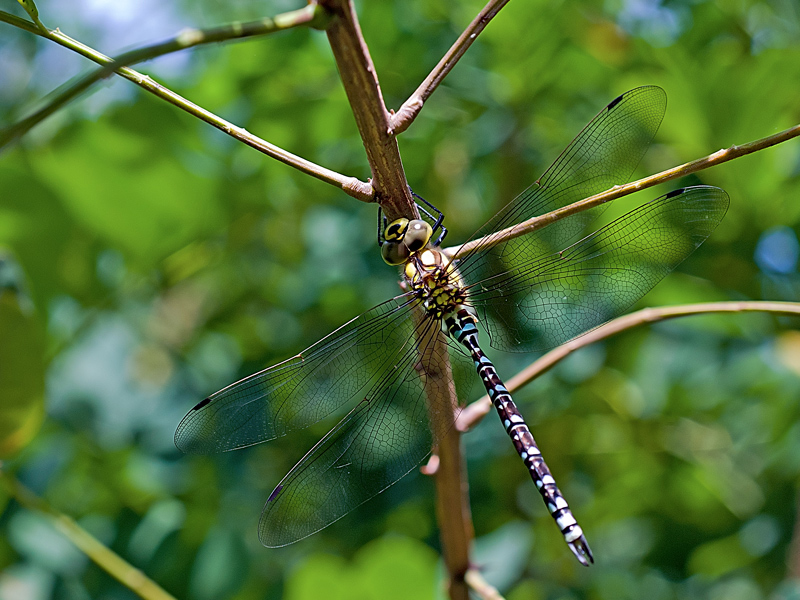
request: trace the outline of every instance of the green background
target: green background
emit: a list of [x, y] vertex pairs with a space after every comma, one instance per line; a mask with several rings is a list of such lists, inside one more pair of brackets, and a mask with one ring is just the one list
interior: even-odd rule
[[[281, 550], [264, 550], [255, 535], [260, 509], [275, 484], [331, 425], [324, 423], [266, 445], [215, 457], [184, 457], [171, 439], [181, 415], [207, 394], [304, 348], [361, 311], [397, 293], [397, 273], [381, 262], [375, 241], [376, 209], [265, 157], [119, 79], [98, 87], [0, 154], [0, 445], [7, 470], [181, 599], [427, 598], [438, 595], [441, 570], [432, 481], [414, 474], [318, 535]], [[788, 563], [796, 520], [800, 471], [800, 337], [792, 320], [754, 314], [687, 318], [640, 329], [579, 352], [516, 396], [591, 544], [598, 563], [587, 571], [572, 558], [493, 414], [465, 437], [477, 541], [474, 562], [509, 599], [787, 599], [800, 597]], [[409, 183], [447, 215], [450, 245], [463, 240], [539, 175], [589, 119], [615, 96], [638, 85], [659, 84], [669, 96], [666, 119], [636, 175], [646, 175], [800, 123], [800, 8], [794, 0], [513, 1], [490, 24], [399, 141]], [[347, 175], [369, 178], [369, 169], [324, 33], [297, 29], [267, 38], [186, 52], [143, 66], [142, 70], [209, 110], [296, 154]], [[701, 182], [722, 187], [731, 195], [729, 214], [708, 242], [642, 301], [639, 306], [730, 299], [798, 299], [797, 233], [800, 222], [800, 143], [796, 140], [615, 202], [605, 220], [672, 188]], [[133, 598], [132, 594], [80, 554], [43, 519], [0, 494], [0, 599]], [[388, 107], [399, 108], [482, 5], [478, 1], [398, 0], [357, 6]], [[185, 26], [208, 26], [299, 8], [289, 2], [67, 3], [40, 2], [42, 21], [110, 54], [167, 37]], [[0, 119], [5, 125], [30, 112], [49, 91], [91, 66], [65, 49], [2, 24], [0, 41]], [[494, 354], [501, 375], [508, 378], [536, 357]], [[0, 9], [22, 14], [15, 2], [6, 0]]]

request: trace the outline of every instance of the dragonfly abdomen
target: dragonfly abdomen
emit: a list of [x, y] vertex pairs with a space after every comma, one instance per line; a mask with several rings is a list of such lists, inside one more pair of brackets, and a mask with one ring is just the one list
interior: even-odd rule
[[567, 544], [581, 563], [587, 566], [593, 561], [593, 556], [583, 533], [546, 464], [531, 432], [498, 374], [493, 364], [479, 346], [476, 319], [471, 309], [463, 306], [443, 318], [449, 334], [468, 350], [474, 362], [477, 371], [515, 448], [526, 466], [551, 515], [556, 522]]

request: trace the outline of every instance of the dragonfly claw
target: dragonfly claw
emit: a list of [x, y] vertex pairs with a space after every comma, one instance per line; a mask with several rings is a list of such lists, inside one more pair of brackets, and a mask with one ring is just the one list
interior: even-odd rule
[[582, 535], [574, 541], [567, 543], [570, 549], [581, 564], [587, 567], [594, 563], [594, 558], [585, 536]]

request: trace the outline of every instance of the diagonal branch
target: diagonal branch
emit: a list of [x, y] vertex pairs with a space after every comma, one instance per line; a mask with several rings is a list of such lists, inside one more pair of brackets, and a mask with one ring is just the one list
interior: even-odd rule
[[[324, 29], [331, 17], [325, 10], [312, 3], [304, 8], [279, 15], [272, 19], [268, 18], [246, 23], [236, 23], [209, 29], [185, 29], [172, 38], [162, 42], [129, 51], [106, 62], [105, 66], [85, 76], [70, 86], [44, 107], [22, 122], [28, 126], [17, 133], [23, 134], [34, 125], [60, 108], [97, 82], [110, 76], [124, 67], [156, 58], [171, 53], [201, 45], [267, 34], [302, 25]], [[0, 20], [57, 42], [59, 31], [50, 31], [42, 25], [41, 28], [4, 12], [0, 12]], [[8, 130], [13, 131], [15, 126]]]
[[0, 148], [10, 143], [94, 84], [115, 72], [157, 96], [261, 152], [320, 180], [340, 188], [349, 195], [365, 202], [373, 201], [373, 191], [370, 185], [355, 178], [345, 176], [295, 155], [258, 137], [191, 102], [145, 75], [125, 66], [178, 50], [198, 45], [265, 34], [300, 25], [319, 27], [329, 23], [330, 15], [316, 4], [310, 4], [306, 8], [259, 21], [235, 24], [206, 30], [188, 29], [163, 43], [131, 51], [113, 59], [79, 42], [57, 30], [47, 30], [47, 35], [32, 23], [0, 11], [0, 20], [47, 38], [104, 66], [73, 84], [40, 110], [0, 132]]
[[78, 548], [100, 567], [144, 600], [176, 600], [142, 572], [127, 562], [83, 528], [70, 517], [60, 512], [36, 495], [10, 474], [3, 472], [0, 476], [3, 486], [16, 501], [27, 509], [43, 513], [52, 520], [54, 526]]
[[507, 4], [510, 0], [490, 0], [470, 24], [427, 77], [391, 118], [391, 129], [395, 135], [405, 131], [416, 118], [421, 110], [425, 102], [432, 94], [441, 82], [452, 69], [493, 17]]
[[537, 217], [522, 222], [486, 237], [470, 241], [458, 247], [447, 248], [444, 253], [453, 258], [457, 258], [470, 252], [479, 246], [487, 249], [500, 243], [541, 229], [554, 222], [571, 215], [650, 187], [700, 171], [705, 169], [778, 144], [793, 138], [800, 136], [800, 125], [796, 125], [781, 132], [752, 142], [723, 149], [704, 157], [627, 184], [615, 186], [609, 190]]
[[[800, 316], [800, 303], [761, 301], [730, 301], [683, 305], [644, 309], [615, 319], [550, 351], [505, 383], [510, 393], [514, 392], [549, 370], [559, 362], [577, 350], [625, 331], [642, 325], [685, 316], [718, 313], [765, 312], [777, 315]], [[456, 423], [456, 428], [464, 433], [478, 423], [492, 408], [492, 404], [487, 395], [467, 406], [460, 414]]]

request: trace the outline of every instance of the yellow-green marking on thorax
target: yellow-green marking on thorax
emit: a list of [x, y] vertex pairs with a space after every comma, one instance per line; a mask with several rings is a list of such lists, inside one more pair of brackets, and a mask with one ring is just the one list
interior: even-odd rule
[[405, 262], [404, 273], [407, 284], [422, 299], [425, 310], [433, 317], [440, 318], [458, 309], [466, 300], [466, 292], [452, 260], [447, 257], [437, 248], [429, 245], [432, 232], [430, 225], [422, 220], [397, 219], [388, 225], [384, 233], [384, 243], [381, 248], [383, 258], [389, 264], [398, 265]]

